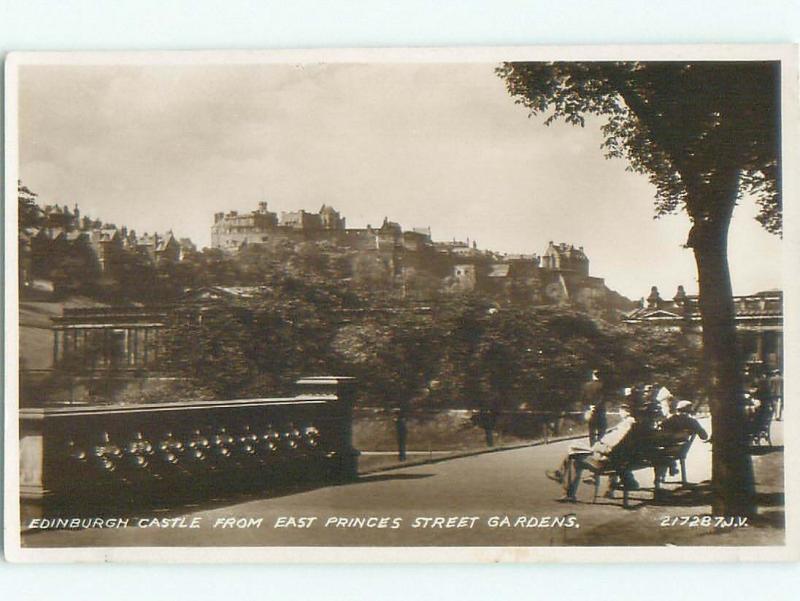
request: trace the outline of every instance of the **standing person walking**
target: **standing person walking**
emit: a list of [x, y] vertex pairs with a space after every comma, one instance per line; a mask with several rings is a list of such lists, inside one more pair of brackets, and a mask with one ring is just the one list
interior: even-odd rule
[[783, 410], [783, 378], [779, 369], [773, 369], [768, 379], [768, 383], [769, 393], [774, 410], [774, 416], [777, 421], [781, 421]]
[[395, 416], [394, 414], [398, 449], [398, 457], [399, 461], [406, 461], [407, 453], [407, 410], [401, 407], [395, 410]]
[[493, 407], [487, 407], [480, 410], [479, 416], [480, 426], [484, 429], [486, 444], [490, 448], [494, 446], [494, 432], [497, 420], [497, 410]]
[[603, 384], [600, 378], [600, 374], [598, 370], [594, 369], [591, 374], [590, 380], [583, 385], [582, 392], [582, 402], [584, 407], [588, 406], [585, 414], [587, 417], [589, 432], [589, 443], [592, 445], [603, 437], [607, 429], [607, 423], [606, 402], [604, 396]]

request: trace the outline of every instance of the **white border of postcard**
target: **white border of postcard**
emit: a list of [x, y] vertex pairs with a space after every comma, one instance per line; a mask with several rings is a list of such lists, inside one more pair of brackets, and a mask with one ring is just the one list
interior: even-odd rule
[[[14, 52], [7, 56], [5, 67], [5, 375], [5, 459], [4, 514], [5, 555], [11, 561], [56, 562], [253, 563], [257, 562], [310, 563], [434, 562], [449, 563], [478, 562], [582, 562], [795, 561], [800, 559], [796, 514], [800, 512], [800, 464], [796, 417], [800, 414], [794, 401], [800, 391], [794, 378], [800, 359], [797, 304], [800, 285], [794, 275], [800, 272], [800, 219], [798, 207], [798, 46], [789, 45], [616, 45], [608, 46], [571, 46], [448, 48], [335, 49], [247, 51], [64, 52]], [[34, 549], [21, 547], [19, 516], [18, 381], [17, 208], [18, 140], [18, 67], [25, 65], [167, 65], [196, 64], [205, 65], [324, 62], [343, 63], [389, 63], [422, 62], [454, 63], [520, 61], [664, 60], [782, 60], [782, 161], [784, 220], [783, 261], [784, 284], [785, 396], [791, 399], [785, 414], [785, 443], [786, 537], [784, 546], [727, 547], [269, 547], [139, 547]]]

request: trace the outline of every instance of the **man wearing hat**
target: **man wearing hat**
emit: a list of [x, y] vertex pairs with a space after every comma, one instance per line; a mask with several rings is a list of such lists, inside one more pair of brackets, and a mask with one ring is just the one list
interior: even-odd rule
[[693, 412], [693, 405], [691, 401], [686, 400], [682, 400], [677, 403], [675, 412], [662, 422], [661, 426], [661, 430], [665, 432], [690, 432], [697, 435], [700, 439], [705, 441], [709, 438], [708, 434], [698, 421], [690, 414]]
[[590, 380], [583, 385], [582, 392], [582, 401], [584, 405], [588, 407], [585, 413], [588, 424], [590, 445], [595, 444], [606, 433], [607, 427], [606, 398], [605, 400], [603, 386], [599, 372], [596, 368], [591, 374]]
[[[579, 448], [570, 448], [559, 469], [553, 471], [547, 470], [545, 476], [560, 483], [564, 488], [564, 497], [559, 501], [568, 502], [575, 502], [577, 489], [584, 469], [588, 466], [598, 468], [610, 462], [613, 456], [625, 453], [625, 448], [633, 444], [632, 435], [635, 431], [636, 421], [632, 416], [630, 406], [624, 404], [619, 406], [620, 421], [615, 427], [607, 431], [601, 438], [592, 445], [591, 449]], [[632, 489], [638, 488], [638, 484], [629, 473], [628, 480], [625, 484], [627, 488]], [[617, 485], [615, 481], [609, 483], [609, 492]]]

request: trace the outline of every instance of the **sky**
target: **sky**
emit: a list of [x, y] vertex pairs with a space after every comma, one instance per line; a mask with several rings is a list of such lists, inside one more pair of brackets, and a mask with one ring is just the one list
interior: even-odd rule
[[[169, 230], [202, 246], [209, 245], [214, 212], [254, 210], [260, 200], [277, 212], [332, 205], [347, 218], [348, 228], [380, 224], [385, 216], [406, 228], [430, 226], [434, 240], [476, 240], [479, 248], [511, 253], [542, 253], [550, 240], [583, 246], [590, 260], [590, 273], [633, 300], [647, 295], [653, 285], [670, 298], [680, 283], [696, 294], [696, 270], [691, 252], [683, 247], [690, 223], [683, 213], [654, 220], [654, 189], [644, 176], [627, 171], [625, 160], [604, 160], [599, 120], [588, 121], [585, 128], [558, 123], [548, 127], [513, 101], [491, 64], [314, 64], [251, 65], [27, 66], [20, 67], [19, 132], [20, 179], [46, 203], [78, 204], [82, 213], [143, 233]], [[781, 240], [760, 229], [753, 200], [745, 199], [735, 212], [728, 248], [735, 294], [781, 287]]]

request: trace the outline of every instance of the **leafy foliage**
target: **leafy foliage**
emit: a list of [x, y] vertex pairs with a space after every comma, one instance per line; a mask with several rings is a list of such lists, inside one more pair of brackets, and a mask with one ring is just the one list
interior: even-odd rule
[[656, 211], [659, 216], [684, 207], [696, 222], [731, 210], [727, 203], [732, 199], [702, 194], [710, 186], [723, 186], [718, 180], [733, 177], [740, 183], [735, 189], [753, 194], [760, 207], [759, 220], [769, 232], [781, 233], [781, 198], [779, 192], [779, 63], [754, 62], [686, 62], [505, 63], [496, 70], [506, 80], [508, 92], [534, 115], [547, 112], [546, 125], [560, 118], [571, 124], [584, 126], [586, 114], [605, 117], [603, 147], [607, 157], [626, 158], [632, 170], [647, 175], [657, 191]]
[[321, 288], [291, 277], [274, 278], [262, 291], [261, 295], [253, 299], [233, 299], [210, 306], [186, 307], [176, 315], [166, 332], [167, 368], [192, 379], [199, 388], [212, 390], [218, 395], [230, 397], [269, 394], [289, 391], [294, 380], [304, 375], [328, 372], [332, 369], [329, 349], [335, 330], [332, 324], [333, 317], [346, 303], [346, 298], [334, 288]]
[[44, 217], [37, 203], [38, 194], [34, 192], [18, 181], [18, 227], [20, 232], [28, 228], [39, 227], [44, 224]]
[[758, 219], [769, 232], [781, 234], [782, 208], [780, 189], [780, 62], [663, 62], [532, 63], [505, 63], [496, 72], [505, 79], [509, 93], [534, 114], [552, 110], [545, 123], [558, 119], [582, 126], [587, 114], [605, 117], [603, 146], [609, 158], [626, 158], [630, 169], [647, 175], [656, 190], [656, 216], [684, 209], [693, 223], [685, 244], [693, 250], [698, 270], [699, 301], [714, 433], [712, 480], [715, 494], [713, 511], [717, 515], [753, 515], [755, 492], [751, 462], [746, 443], [746, 418], [742, 401], [741, 364], [738, 349], [732, 288], [727, 256], [727, 235], [734, 208], [744, 193], [754, 194], [760, 210]]
[[367, 295], [354, 299], [333, 288], [306, 287], [302, 281], [286, 280], [274, 283], [261, 298], [222, 304], [202, 314], [202, 320], [190, 319], [174, 324], [169, 333], [170, 365], [182, 375], [191, 378], [199, 390], [211, 390], [229, 396], [273, 394], [278, 390], [289, 391], [295, 378], [312, 373], [334, 372], [358, 377], [362, 404], [408, 408], [491, 408], [499, 412], [526, 409], [562, 411], [576, 408], [581, 385], [592, 368], [600, 369], [610, 390], [656, 380], [676, 391], [694, 392], [700, 355], [678, 332], [636, 331], [627, 326], [613, 325], [581, 313], [555, 308], [508, 307], [499, 309], [480, 297], [448, 297], [426, 307], [413, 303], [382, 303]]

